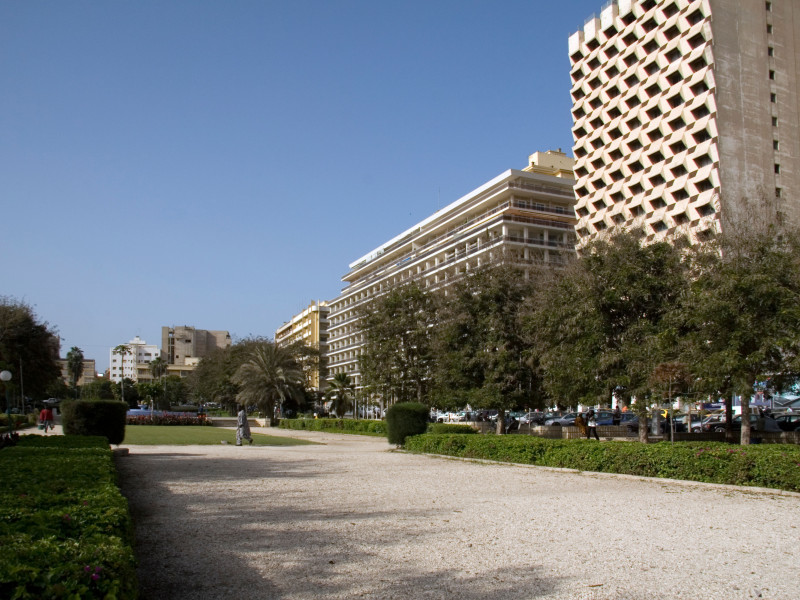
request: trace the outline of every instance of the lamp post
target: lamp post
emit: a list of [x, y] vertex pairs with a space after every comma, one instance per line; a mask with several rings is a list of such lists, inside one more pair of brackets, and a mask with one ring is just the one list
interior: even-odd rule
[[0, 373], [0, 380], [4, 381], [5, 393], [6, 407], [7, 417], [8, 421], [9, 433], [13, 433], [13, 424], [11, 419], [10, 406], [9, 392], [8, 387], [8, 382], [11, 380], [12, 376], [11, 372], [4, 370]]

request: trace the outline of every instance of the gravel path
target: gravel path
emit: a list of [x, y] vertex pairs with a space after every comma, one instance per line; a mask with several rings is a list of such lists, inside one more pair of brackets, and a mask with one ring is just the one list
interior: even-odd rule
[[744, 490], [738, 488], [465, 461], [395, 452], [380, 438], [254, 428], [258, 431], [314, 440], [320, 445], [284, 447], [186, 446], [128, 446], [131, 455], [118, 458], [122, 491], [129, 499], [136, 529], [142, 600], [366, 598], [397, 599], [514, 599], [547, 598], [587, 600], [665, 598], [708, 599], [765, 598], [791, 600], [800, 597], [800, 495]]

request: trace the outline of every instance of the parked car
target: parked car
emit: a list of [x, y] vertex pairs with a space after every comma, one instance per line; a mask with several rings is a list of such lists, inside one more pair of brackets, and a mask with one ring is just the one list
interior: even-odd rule
[[551, 419], [553, 414], [537, 411], [535, 412], [529, 412], [521, 416], [519, 420], [521, 424], [538, 425], [543, 424], [550, 414]]
[[543, 425], [552, 426], [569, 426], [574, 425], [577, 413], [573, 412], [559, 416], [550, 418], [545, 421]]
[[775, 416], [774, 419], [782, 431], [797, 431], [800, 427], [800, 414], [794, 413], [786, 413]]
[[[635, 420], [638, 421], [638, 418], [636, 414], [629, 412], [621, 413], [620, 420], [620, 426], [625, 426], [629, 423]], [[598, 419], [598, 426], [609, 426], [613, 425], [613, 413], [607, 417], [603, 417]]]
[[[768, 417], [762, 417], [756, 414], [750, 414], [751, 431], [774, 432], [781, 432], [781, 428], [774, 418]], [[723, 418], [723, 421], [706, 423], [702, 426], [704, 431], [726, 432], [726, 424]], [[732, 431], [741, 431], [742, 423], [742, 415], [737, 415], [732, 419], [731, 428]]]

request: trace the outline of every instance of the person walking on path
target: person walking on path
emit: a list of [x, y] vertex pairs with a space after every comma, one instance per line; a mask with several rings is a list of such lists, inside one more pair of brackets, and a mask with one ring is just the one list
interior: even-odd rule
[[236, 446], [242, 446], [242, 439], [247, 439], [252, 446], [253, 442], [250, 430], [246, 411], [244, 407], [242, 407], [238, 414], [236, 434]]
[[44, 432], [47, 433], [48, 429], [54, 429], [53, 419], [53, 413], [51, 408], [45, 406], [40, 412], [39, 418], [40, 422], [43, 426]]
[[575, 426], [579, 428], [579, 430], [582, 436], [586, 435], [588, 439], [588, 433], [586, 423], [581, 413], [578, 413], [575, 420]]
[[599, 437], [597, 433], [597, 420], [596, 415], [593, 409], [590, 409], [587, 415], [587, 431], [586, 435], [587, 439], [591, 439], [592, 433], [599, 442]]
[[619, 405], [617, 405], [613, 413], [612, 420], [612, 425], [617, 426], [621, 424], [621, 420], [622, 414]]

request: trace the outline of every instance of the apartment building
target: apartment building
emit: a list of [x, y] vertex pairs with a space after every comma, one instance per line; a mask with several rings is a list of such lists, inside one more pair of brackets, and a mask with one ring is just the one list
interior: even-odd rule
[[[79, 387], [93, 382], [96, 378], [96, 361], [93, 359], [83, 359], [83, 371], [81, 376], [76, 383]], [[68, 362], [65, 358], [59, 358], [57, 361], [61, 371], [61, 377], [65, 384], [70, 385], [72, 384], [72, 375], [69, 373]]]
[[152, 376], [149, 367], [150, 362], [161, 355], [160, 349], [155, 345], [148, 344], [138, 336], [124, 344], [128, 348], [128, 352], [123, 355], [115, 352], [115, 348], [111, 348], [109, 352], [110, 376], [111, 381], [118, 383], [124, 378], [128, 378], [135, 382], [151, 380]]
[[197, 329], [191, 326], [177, 326], [169, 327], [163, 326], [162, 331], [162, 344], [163, 356], [168, 365], [179, 366], [193, 366], [201, 358], [209, 354], [214, 350], [229, 347], [232, 343], [231, 337], [228, 331], [216, 331]]
[[326, 386], [325, 380], [320, 377], [321, 370], [323, 370], [328, 349], [328, 328], [329, 322], [328, 318], [330, 310], [326, 302], [315, 301], [310, 303], [308, 307], [296, 315], [289, 321], [285, 323], [276, 331], [274, 340], [277, 346], [287, 346], [297, 341], [320, 351], [320, 361], [305, 365], [309, 386], [316, 391], [323, 391]]
[[661, 239], [677, 231], [698, 240], [732, 222], [752, 218], [754, 211], [767, 210], [769, 218], [788, 218], [800, 224], [800, 58], [800, 3], [795, 0], [611, 0], [569, 39], [572, 84], [574, 145], [579, 246], [613, 226], [643, 225], [648, 240]]
[[574, 224], [573, 159], [560, 151], [536, 152], [530, 156], [528, 166], [521, 170], [510, 169], [355, 261], [342, 279], [347, 284], [340, 296], [329, 302], [328, 379], [341, 372], [349, 374], [356, 387], [361, 386], [358, 359], [362, 343], [359, 322], [358, 309], [373, 298], [396, 286], [415, 280], [424, 288], [436, 288], [448, 285], [472, 270], [482, 266], [503, 261], [520, 265], [561, 264], [575, 249]]

